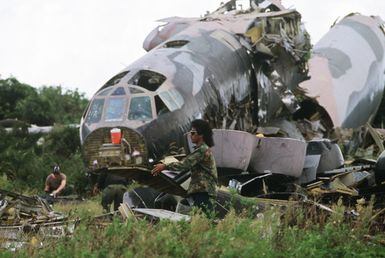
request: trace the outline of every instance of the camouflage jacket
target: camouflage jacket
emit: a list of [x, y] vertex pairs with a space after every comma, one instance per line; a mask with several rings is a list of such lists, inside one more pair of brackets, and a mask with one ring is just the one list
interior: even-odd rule
[[175, 162], [171, 163], [166, 166], [169, 170], [191, 171], [191, 181], [187, 192], [188, 194], [200, 192], [208, 192], [211, 197], [216, 196], [217, 176], [217, 171], [214, 157], [212, 153], [210, 148], [204, 143], [199, 146], [190, 154], [186, 158], [179, 162]]

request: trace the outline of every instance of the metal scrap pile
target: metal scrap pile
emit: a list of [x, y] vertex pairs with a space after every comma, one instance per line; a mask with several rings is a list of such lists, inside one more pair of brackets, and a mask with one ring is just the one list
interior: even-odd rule
[[[239, 42], [249, 53], [250, 59], [253, 64], [256, 81], [256, 85], [252, 85], [258, 93], [258, 120], [260, 125], [269, 126], [275, 118], [280, 118], [288, 116], [294, 113], [300, 109], [298, 98], [303, 98], [304, 92], [296, 85], [306, 79], [308, 70], [307, 63], [310, 56], [311, 47], [310, 38], [301, 21], [301, 15], [295, 10], [285, 9], [282, 5], [277, 2], [267, 1], [259, 4], [246, 11], [242, 10], [234, 11], [234, 15], [227, 14], [229, 9], [236, 10], [236, 1], [230, 1], [216, 11], [208, 15], [205, 20], [219, 21], [223, 24], [239, 37]], [[231, 124], [230, 129], [234, 129], [235, 124], [233, 121], [242, 117], [246, 117], [247, 107], [246, 109], [238, 103], [232, 106], [230, 102], [231, 115], [226, 118]], [[251, 129], [251, 122], [249, 125], [245, 124], [243, 130], [255, 130], [255, 128]], [[215, 115], [209, 119], [216, 120]], [[285, 134], [288, 128], [284, 128]]]
[[372, 180], [373, 175], [368, 170], [374, 167], [370, 165], [365, 165], [363, 166], [355, 166], [347, 168], [328, 171], [324, 172], [324, 176], [318, 177], [316, 182], [309, 184], [306, 187], [310, 194], [315, 195], [319, 195], [337, 193], [352, 196], [359, 196], [359, 192], [357, 188], [368, 183], [367, 180]]
[[76, 223], [68, 221], [68, 217], [56, 212], [49, 206], [45, 200], [37, 196], [29, 197], [15, 193], [0, 189], [0, 248], [18, 248], [24, 246], [25, 244], [42, 245], [41, 241], [45, 239], [61, 237], [72, 234]]

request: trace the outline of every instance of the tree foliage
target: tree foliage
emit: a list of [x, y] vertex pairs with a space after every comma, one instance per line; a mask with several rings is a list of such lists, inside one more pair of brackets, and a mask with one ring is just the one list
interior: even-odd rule
[[[77, 91], [64, 90], [59, 86], [44, 86], [38, 89], [26, 84], [21, 83], [15, 78], [9, 78], [0, 81], [0, 188], [8, 186], [14, 189], [7, 189], [18, 192], [30, 191], [41, 194], [46, 176], [51, 173], [53, 163], [57, 163], [61, 166], [62, 170], [68, 177], [68, 183], [74, 185], [80, 191], [85, 190], [86, 180], [81, 155], [80, 146], [79, 129], [71, 124], [78, 124], [88, 101], [84, 96]], [[29, 134], [27, 128], [30, 124], [35, 124], [39, 126], [55, 126], [49, 134]], [[2, 127], [10, 127], [10, 123], [15, 128], [11, 131], [7, 131]], [[15, 121], [23, 121], [27, 123], [15, 123]]]
[[26, 84], [19, 83], [16, 78], [9, 78], [4, 80], [0, 80], [0, 120], [8, 118], [17, 118], [19, 115], [16, 109], [17, 103], [31, 95], [36, 94], [36, 90], [32, 87]]
[[44, 86], [37, 89], [29, 85], [21, 83], [15, 78], [7, 78], [9, 79], [0, 80], [0, 120], [9, 119], [16, 119], [24, 121], [31, 124], [35, 124], [40, 126], [53, 125], [54, 123], [61, 124], [79, 123], [82, 114], [88, 102], [83, 93], [79, 93], [78, 90], [73, 91], [69, 90], [64, 91], [61, 86]]
[[87, 184], [87, 179], [85, 176], [84, 168], [81, 156], [79, 136], [79, 130], [76, 128], [60, 126], [56, 128], [48, 134], [29, 134], [24, 130], [20, 129], [16, 129], [10, 132], [0, 128], [0, 175], [3, 179], [2, 185], [13, 185], [13, 189], [7, 189], [17, 192], [31, 191], [35, 193], [42, 193], [45, 178], [52, 172], [52, 163], [59, 163], [61, 170], [68, 176], [68, 184], [74, 185], [77, 192], [84, 192]]

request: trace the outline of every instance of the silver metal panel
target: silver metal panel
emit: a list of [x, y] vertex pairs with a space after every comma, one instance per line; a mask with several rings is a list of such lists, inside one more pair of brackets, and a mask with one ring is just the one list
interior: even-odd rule
[[304, 166], [306, 151], [306, 143], [302, 141], [294, 139], [274, 137], [269, 138], [265, 137], [256, 137], [256, 145], [253, 150], [250, 165], [251, 170], [259, 173], [270, 172], [274, 174], [281, 174], [296, 177], [300, 177]]
[[298, 181], [299, 184], [303, 184], [308, 183], [315, 180], [316, 178], [317, 170], [321, 156], [322, 155], [306, 155], [304, 163], [304, 166], [303, 171]]
[[321, 139], [317, 140], [313, 140], [308, 143], [314, 142], [318, 142], [320, 147], [321, 155], [318, 166], [317, 170], [317, 174], [323, 173], [326, 171], [336, 169], [342, 167], [344, 164], [344, 160], [343, 155], [338, 145], [339, 144], [333, 143], [327, 139]]
[[179, 221], [183, 220], [188, 221], [190, 220], [190, 216], [174, 212], [168, 210], [158, 209], [157, 209], [136, 208], [132, 209], [135, 212], [156, 217], [160, 219], [165, 219], [175, 221]]
[[232, 168], [241, 170], [246, 171], [250, 161], [251, 155], [256, 143], [255, 136], [249, 133], [241, 131], [233, 130], [218, 129], [214, 129], [213, 134], [215, 145], [213, 148], [213, 152], [215, 159], [217, 167], [226, 168]]

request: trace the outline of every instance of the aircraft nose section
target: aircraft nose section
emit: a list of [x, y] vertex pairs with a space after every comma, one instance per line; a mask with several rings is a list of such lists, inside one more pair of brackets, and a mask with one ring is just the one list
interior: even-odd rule
[[104, 128], [100, 128], [90, 133], [85, 140], [83, 146], [83, 154], [86, 165], [90, 170], [105, 168], [139, 166], [148, 167], [148, 151], [144, 137], [137, 131], [133, 129], [125, 127], [116, 127], [112, 128], [106, 127]]

